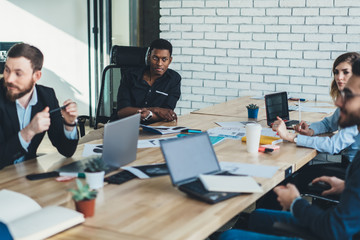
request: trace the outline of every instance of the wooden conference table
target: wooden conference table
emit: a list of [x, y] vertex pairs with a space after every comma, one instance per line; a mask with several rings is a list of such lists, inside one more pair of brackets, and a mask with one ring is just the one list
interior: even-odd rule
[[[247, 154], [245, 144], [237, 140], [226, 140], [214, 146], [219, 161], [227, 161], [278, 166], [278, 170], [272, 178], [255, 178], [262, 186], [264, 193], [246, 194], [212, 205], [190, 198], [172, 186], [169, 176], [160, 177], [143, 180], [135, 179], [120, 185], [107, 184], [99, 192], [96, 202], [96, 208], [95, 217], [87, 218], [84, 223], [52, 237], [52, 239], [152, 239], [204, 239], [271, 189], [285, 178], [285, 171], [290, 168], [296, 171], [318, 154], [314, 149], [300, 148], [290, 143], [280, 143], [280, 150], [270, 153]], [[75, 182], [57, 182], [53, 179], [47, 179], [35, 181], [29, 181], [24, 177], [28, 174], [53, 170], [66, 163], [81, 159], [81, 155], [84, 145], [79, 145], [78, 149], [72, 158], [67, 159], [56, 153], [49, 154], [27, 162], [7, 167], [0, 171], [0, 189], [8, 189], [25, 194], [37, 201], [41, 206], [58, 205], [74, 208], [70, 193], [66, 190], [75, 186]], [[216, 127], [215, 121], [246, 121], [246, 118], [200, 114], [189, 114], [179, 117], [178, 123], [159, 123], [163, 125], [176, 125], [205, 130]], [[130, 165], [139, 165], [164, 162], [160, 148], [148, 148], [146, 149], [138, 149], [137, 160]], [[140, 138], [154, 138], [154, 136], [141, 132]], [[102, 141], [94, 141], [95, 144]]]
[[[258, 121], [262, 121], [262, 120], [266, 121], [266, 116], [265, 103], [264, 99], [260, 100], [261, 99], [252, 99], [248, 97], [240, 97], [232, 100], [211, 106], [198, 110], [191, 112], [193, 114], [201, 114], [223, 116], [230, 116], [234, 117], [247, 118], [247, 110], [246, 106], [250, 104], [250, 103], [257, 104], [259, 107]], [[308, 121], [317, 121], [327, 116], [327, 114], [314, 112], [306, 112], [302, 111], [301, 114], [301, 119]], [[299, 115], [298, 111], [290, 111], [289, 114], [291, 120], [299, 120]], [[327, 103], [331, 106], [323, 108], [334, 109], [336, 108], [332, 103], [328, 102], [320, 102], [323, 103]], [[289, 107], [298, 103], [297, 101], [289, 101]], [[301, 104], [305, 104], [302, 101]]]

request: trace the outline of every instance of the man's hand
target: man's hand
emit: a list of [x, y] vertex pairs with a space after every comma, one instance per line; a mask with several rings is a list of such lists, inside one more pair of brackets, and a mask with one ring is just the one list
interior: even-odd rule
[[137, 112], [141, 114], [141, 120], [143, 120], [144, 121], [147, 116], [148, 116], [150, 112], [151, 111], [145, 108], [143, 108], [137, 111]]
[[295, 129], [295, 131], [303, 135], [312, 136], [314, 135], [314, 131], [313, 130], [309, 128], [309, 126], [305, 121], [301, 121], [300, 123], [296, 125], [294, 129]]
[[274, 188], [274, 192], [278, 195], [277, 201], [278, 200], [280, 204], [283, 208], [283, 210], [288, 210], [294, 200], [295, 199], [300, 196], [300, 194], [298, 190], [295, 186], [295, 185], [289, 183], [285, 186], [278, 186]]
[[292, 133], [290, 133], [287, 129], [284, 121], [279, 117], [276, 118], [279, 119], [275, 121], [272, 125], [273, 132], [274, 131], [276, 131], [281, 138], [288, 141], [293, 142], [294, 142], [294, 138], [296, 137], [296, 134]]
[[321, 177], [316, 178], [311, 182], [314, 183], [321, 181], [328, 183], [331, 187], [331, 188], [322, 192], [323, 197], [324, 196], [327, 195], [338, 194], [342, 193], [345, 187], [345, 183], [344, 180], [342, 180], [336, 177], [323, 176]]
[[157, 116], [159, 120], [172, 121], [177, 120], [177, 116], [175, 112], [173, 110], [165, 108], [154, 107], [149, 109]]
[[48, 130], [50, 125], [50, 120], [49, 107], [44, 107], [46, 108], [42, 111], [37, 113], [26, 127], [22, 129], [20, 133], [22, 137], [26, 142], [30, 142], [33, 137], [37, 134]]
[[[78, 116], [77, 104], [70, 99], [68, 99], [62, 104], [65, 105], [67, 105], [64, 110], [61, 110], [61, 112], [65, 122], [69, 124], [75, 124]], [[74, 127], [68, 126], [65, 125], [66, 130], [71, 131], [72, 131]], [[67, 104], [69, 104], [68, 106]]]

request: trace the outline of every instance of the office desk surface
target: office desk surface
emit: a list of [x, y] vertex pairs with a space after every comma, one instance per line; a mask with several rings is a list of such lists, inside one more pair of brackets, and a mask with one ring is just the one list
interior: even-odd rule
[[[99, 192], [96, 202], [96, 212], [94, 217], [86, 219], [85, 223], [70, 230], [52, 237], [56, 239], [81, 239], [80, 235], [87, 239], [103, 239], [115, 237], [121, 239], [204, 239], [240, 212], [257, 200], [263, 194], [245, 194], [214, 205], [210, 205], [190, 198], [172, 186], [169, 176], [165, 176], [145, 180], [135, 179], [120, 185], [107, 184]], [[66, 159], [57, 153], [49, 154], [27, 162], [7, 167], [0, 171], [0, 187], [24, 193], [38, 202], [41, 206], [58, 205], [75, 208], [67, 189], [75, 186], [75, 182], [57, 182], [52, 179], [47, 179], [35, 181], [29, 181], [24, 177], [26, 174], [53, 170], [61, 165], [81, 158], [83, 146], [80, 145], [73, 158]], [[250, 154], [246, 152], [246, 144], [238, 140], [226, 140], [214, 146], [219, 161], [228, 161], [278, 166], [279, 169], [271, 179], [261, 178], [254, 178], [263, 186], [264, 194], [284, 179], [286, 169], [291, 166], [295, 171], [316, 156], [316, 150], [296, 147], [295, 144], [287, 143], [280, 144], [280, 150], [270, 153]], [[179, 117], [178, 123], [158, 123], [158, 125], [174, 125], [183, 126], [205, 130], [218, 126], [213, 122], [220, 121], [242, 121], [248, 118], [242, 118], [199, 114], [191, 114]], [[145, 149], [138, 149], [137, 160], [130, 165], [139, 165], [163, 162], [163, 157], [159, 148], [149, 148]], [[141, 138], [162, 137], [141, 132]], [[82, 230], [87, 231], [82, 235]]]
[[[258, 120], [266, 120], [266, 116], [265, 101], [257, 99], [252, 99], [249, 97], [240, 97], [232, 100], [211, 106], [198, 110], [192, 112], [192, 114], [204, 114], [211, 115], [228, 116], [246, 118], [248, 117], [247, 110], [246, 106], [252, 103], [257, 104], [259, 107]], [[327, 114], [321, 113], [307, 112], [301, 112], [301, 119], [307, 121], [319, 121], [324, 117], [329, 115]], [[290, 111], [290, 120], [298, 120], [299, 118], [298, 111]], [[332, 102], [326, 102], [333, 106], [329, 107], [324, 108], [336, 109]], [[289, 106], [297, 104], [297, 101], [289, 101]]]

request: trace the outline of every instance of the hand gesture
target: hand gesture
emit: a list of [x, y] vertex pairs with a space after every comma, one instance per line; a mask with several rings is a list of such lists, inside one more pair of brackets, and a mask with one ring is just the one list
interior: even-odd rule
[[300, 123], [296, 125], [294, 129], [295, 129], [295, 131], [303, 135], [312, 136], [314, 135], [314, 131], [313, 130], [309, 128], [309, 126], [305, 121], [301, 121]]
[[331, 188], [322, 192], [323, 197], [324, 196], [327, 195], [338, 194], [342, 193], [345, 187], [345, 183], [344, 180], [342, 180], [336, 177], [335, 177], [324, 176], [316, 178], [311, 182], [314, 183], [321, 181], [328, 183], [331, 187]]
[[165, 108], [154, 108], [153, 112], [161, 119], [167, 121], [172, 121], [177, 120], [177, 116], [175, 112], [173, 110]]
[[277, 201], [278, 200], [280, 204], [283, 208], [283, 210], [288, 210], [294, 200], [295, 199], [300, 196], [300, 194], [298, 190], [295, 186], [295, 185], [289, 183], [285, 186], [278, 186], [274, 188], [274, 192], [278, 195]]
[[64, 108], [66, 109], [61, 110], [61, 112], [65, 122], [69, 124], [74, 124], [76, 121], [78, 115], [77, 104], [71, 100], [69, 99], [62, 104], [67, 106]]
[[50, 120], [49, 107], [44, 107], [46, 108], [42, 111], [37, 113], [33, 118], [29, 124], [23, 129], [22, 129], [20, 133], [23, 138], [26, 142], [30, 142], [33, 137], [37, 134], [48, 130], [50, 125]]
[[296, 135], [297, 134], [291, 133], [287, 130], [285, 122], [279, 117], [276, 118], [279, 119], [275, 121], [272, 125], [272, 130], [277, 132], [279, 136], [283, 139], [288, 141], [293, 142], [294, 139]]
[[138, 110], [138, 113], [142, 114], [141, 115], [141, 119], [144, 120], [145, 120], [145, 119], [149, 114], [150, 112], [151, 111], [145, 108], [141, 108], [143, 109]]

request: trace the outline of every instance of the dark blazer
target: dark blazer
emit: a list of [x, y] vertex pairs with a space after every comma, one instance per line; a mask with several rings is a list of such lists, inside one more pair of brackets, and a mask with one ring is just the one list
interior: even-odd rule
[[[36, 152], [46, 132], [39, 133], [33, 137], [27, 151], [21, 145], [18, 135], [20, 128], [16, 107], [16, 103], [9, 101], [6, 97], [6, 89], [4, 86], [4, 81], [2, 78], [0, 81], [0, 169], [8, 165], [11, 165], [18, 158], [25, 155], [25, 160], [36, 158]], [[47, 132], [50, 140], [60, 153], [66, 157], [71, 157], [76, 149], [78, 140], [69, 140], [64, 133], [64, 127], [62, 117], [60, 111], [51, 114], [51, 123]], [[54, 90], [50, 88], [40, 85], [36, 85], [36, 88], [38, 96], [38, 103], [32, 107], [31, 120], [35, 115], [35, 114], [43, 110], [47, 105], [50, 109], [58, 108], [59, 106]]]
[[293, 206], [293, 213], [295, 217], [301, 225], [309, 227], [320, 239], [343, 239], [341, 240], [352, 239], [353, 235], [360, 232], [360, 152], [358, 152], [353, 161], [349, 167], [345, 181], [345, 188], [341, 195], [339, 204], [332, 208], [325, 211], [313, 205], [310, 205], [305, 199], [297, 200]]

